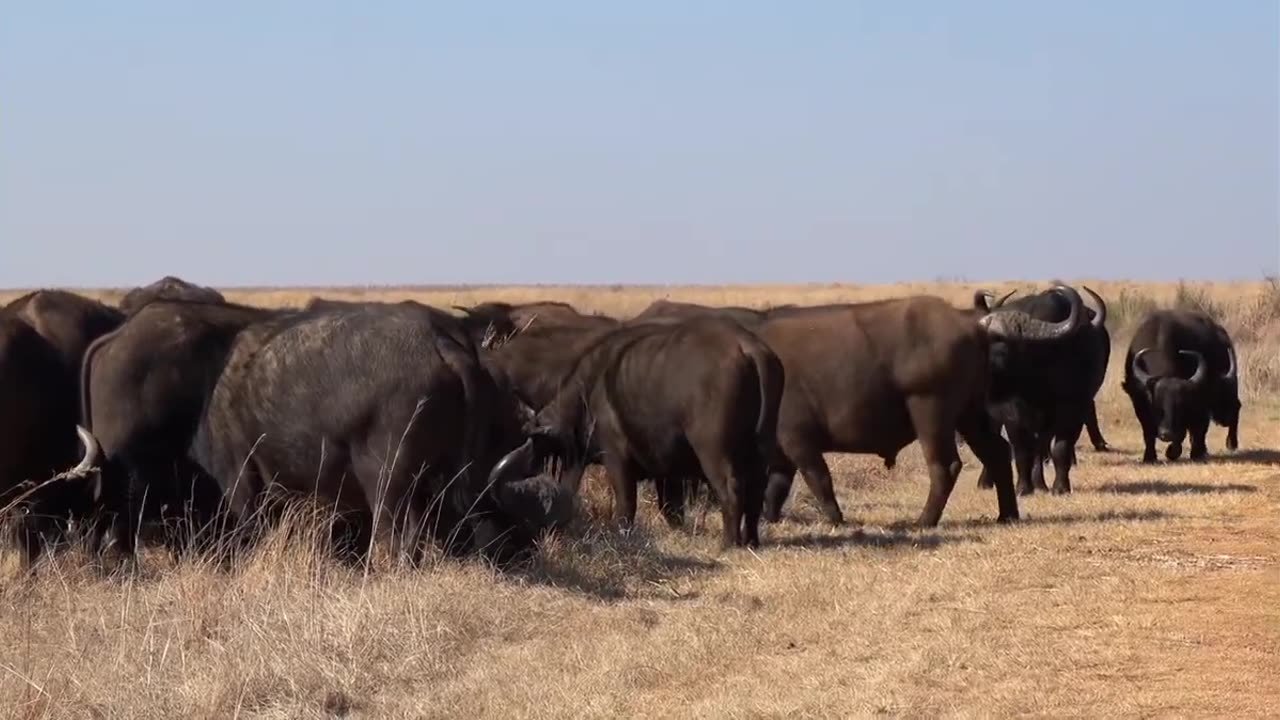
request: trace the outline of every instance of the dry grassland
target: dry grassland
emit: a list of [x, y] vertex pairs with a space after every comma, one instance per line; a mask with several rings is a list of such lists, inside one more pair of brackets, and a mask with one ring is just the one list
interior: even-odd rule
[[[876, 458], [830, 456], [849, 527], [823, 525], [798, 481], [784, 523], [767, 527], [759, 552], [717, 550], [718, 513], [695, 509], [691, 531], [668, 531], [645, 491], [637, 530], [624, 538], [602, 521], [611, 499], [599, 476], [588, 485], [588, 520], [572, 534], [550, 539], [533, 568], [504, 575], [476, 564], [439, 561], [425, 569], [382, 568], [366, 577], [331, 565], [305, 545], [276, 537], [254, 558], [229, 575], [194, 563], [173, 567], [157, 553], [141, 579], [101, 579], [73, 552], [51, 560], [33, 581], [21, 579], [11, 550], [0, 561], [0, 711], [16, 718], [575, 717], [1275, 717], [1280, 696], [1280, 291], [1262, 283], [1187, 288], [1098, 283], [1116, 322], [1112, 367], [1099, 397], [1100, 423], [1114, 451], [1096, 454], [1082, 441], [1072, 496], [1022, 498], [1023, 523], [998, 528], [994, 494], [976, 489], [977, 461], [963, 448], [966, 466], [939, 528], [922, 532], [906, 526], [923, 504], [928, 480], [914, 445], [891, 472]], [[1141, 436], [1119, 384], [1128, 323], [1144, 306], [1176, 302], [1213, 304], [1239, 342], [1244, 396], [1240, 453], [1224, 455], [1222, 427], [1211, 430], [1209, 462], [1140, 465]], [[855, 288], [510, 288], [326, 291], [325, 295], [418, 299], [447, 306], [485, 299], [566, 299], [582, 308], [628, 315], [658, 295], [721, 304], [807, 303], [930, 291], [967, 306], [974, 284]], [[231, 299], [275, 305], [303, 303], [311, 291], [230, 291]]]

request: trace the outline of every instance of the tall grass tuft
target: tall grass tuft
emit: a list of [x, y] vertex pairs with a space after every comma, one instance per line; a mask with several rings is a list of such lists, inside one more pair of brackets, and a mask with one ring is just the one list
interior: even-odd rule
[[1150, 313], [1156, 310], [1159, 306], [1155, 298], [1148, 294], [1125, 287], [1114, 300], [1108, 304], [1107, 323], [1108, 329], [1113, 333], [1131, 328], [1139, 322]]
[[1225, 305], [1213, 299], [1206, 287], [1190, 285], [1181, 280], [1176, 287], [1174, 296], [1173, 307], [1177, 309], [1199, 311], [1204, 313], [1217, 322], [1223, 322], [1226, 312]]

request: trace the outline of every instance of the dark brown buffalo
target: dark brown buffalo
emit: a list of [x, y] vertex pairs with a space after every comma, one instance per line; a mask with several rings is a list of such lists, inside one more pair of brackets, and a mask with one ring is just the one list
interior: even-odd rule
[[40, 290], [19, 297], [0, 310], [0, 315], [14, 317], [30, 325], [51, 344], [71, 373], [73, 386], [78, 385], [79, 369], [84, 353], [95, 339], [119, 326], [125, 316], [118, 310], [86, 297], [60, 290]]
[[148, 285], [136, 288], [126, 293], [119, 303], [120, 309], [127, 314], [131, 315], [148, 303], [157, 300], [185, 300], [212, 303], [224, 302], [226, 298], [219, 292], [211, 288], [194, 284], [174, 276], [166, 276]]
[[[770, 349], [738, 324], [725, 318], [707, 317], [676, 323], [638, 323], [599, 334], [579, 349], [554, 398], [537, 415], [532, 439], [512, 452], [501, 465], [503, 477], [529, 477], [533, 440], [546, 437], [565, 461], [565, 486], [576, 490], [587, 463], [602, 458], [614, 493], [614, 518], [625, 527], [634, 521], [638, 480], [703, 477], [716, 492], [724, 522], [722, 544], [756, 546], [768, 456], [776, 447], [777, 412], [784, 384], [783, 367]], [[677, 524], [683, 513], [683, 498], [666, 496], [660, 501], [668, 521]]]
[[[1096, 403], [1091, 399], [1085, 421], [1085, 429], [1096, 452], [1106, 452], [1110, 447], [1101, 432], [1096, 413]], [[974, 308], [985, 314], [1003, 306], [1017, 291], [1016, 289], [998, 297], [989, 290], [981, 289], [974, 292]], [[1103, 321], [1098, 346], [1104, 359], [1101, 373], [1098, 378], [1099, 388], [1105, 377], [1106, 364], [1110, 356], [1110, 336], [1105, 326], [1106, 310], [1105, 302], [1091, 290], [1085, 288], [1101, 308]], [[1040, 313], [1039, 319], [1050, 321], [1060, 320], [1060, 317], [1045, 317]], [[1043, 293], [1040, 295], [1052, 295], [1052, 293]]]
[[660, 299], [653, 302], [633, 318], [633, 321], [645, 321], [658, 319], [685, 318], [710, 313], [726, 316], [740, 323], [745, 327], [751, 328], [771, 316], [796, 308], [794, 304], [789, 304], [759, 309], [737, 306], [708, 306], [690, 303]]
[[502, 302], [487, 302], [470, 307], [454, 306], [462, 315], [462, 321], [477, 343], [485, 347], [502, 343], [516, 334], [535, 326], [543, 327], [549, 326], [588, 330], [598, 330], [616, 327], [620, 324], [618, 320], [607, 315], [582, 313], [568, 303], [556, 301], [541, 301], [524, 304], [513, 304]]
[[1130, 398], [1144, 434], [1144, 463], [1156, 462], [1156, 439], [1167, 442], [1166, 458], [1171, 461], [1181, 457], [1183, 439], [1190, 434], [1192, 460], [1204, 460], [1208, 454], [1206, 437], [1211, 421], [1227, 427], [1226, 447], [1234, 452], [1238, 447], [1238, 428], [1241, 405], [1238, 388], [1238, 361], [1233, 343], [1223, 327], [1202, 311], [1160, 310], [1149, 314], [1138, 326], [1127, 350], [1123, 387]]
[[72, 519], [88, 517], [91, 499], [83, 476], [95, 462], [91, 452], [69, 477], [50, 481], [54, 475], [77, 461], [76, 419], [77, 413], [73, 385], [54, 347], [31, 326], [12, 316], [0, 315], [0, 521], [9, 515], [17, 518], [14, 528], [26, 567], [32, 567], [46, 545], [54, 546], [66, 540]]
[[363, 559], [375, 532], [416, 558], [422, 532], [438, 539], [450, 553], [474, 548], [501, 562], [530, 548], [535, 532], [554, 518], [518, 516], [510, 502], [517, 489], [482, 487], [493, 458], [485, 446], [494, 391], [466, 334], [450, 315], [416, 304], [347, 304], [315, 310], [267, 310], [228, 304], [157, 301], [146, 305], [86, 359], [88, 413], [104, 454], [104, 486], [115, 511], [117, 538], [128, 552], [133, 516], [157, 517], [161, 504], [184, 505], [206, 520], [219, 517], [208, 504], [225, 498], [231, 522], [249, 534], [260, 518], [274, 516], [274, 496], [313, 497], [336, 508], [335, 538], [347, 555]]
[[46, 483], [54, 473], [75, 463], [80, 454], [77, 450], [79, 367], [84, 350], [95, 338], [117, 326], [124, 318], [118, 311], [86, 297], [58, 290], [43, 290], [24, 295], [0, 309], [0, 509], [11, 504], [21, 495], [23, 503], [10, 509], [21, 514], [16, 530], [28, 566], [36, 560], [46, 544], [56, 545], [65, 539], [72, 519], [88, 514], [89, 489], [86, 484], [87, 466], [57, 481]]
[[[937, 525], [961, 467], [955, 437], [959, 430], [996, 484], [1000, 522], [1019, 518], [1011, 476], [1008, 445], [994, 428], [985, 407], [988, 337], [972, 314], [929, 295], [864, 303], [770, 309], [749, 326], [780, 358], [787, 373], [777, 432], [783, 458], [772, 465], [765, 505], [765, 519], [778, 521], [798, 468], [829, 522], [844, 522], [823, 452], [852, 452], [880, 455], [890, 466], [902, 448], [918, 438], [928, 465], [932, 488], [918, 522], [927, 526]], [[717, 313], [715, 308], [684, 304], [684, 312], [691, 317]]]
[[[1084, 297], [1071, 286], [1058, 285], [1051, 289], [1010, 302], [981, 303], [982, 297], [974, 298], [983, 325], [990, 330], [990, 380], [987, 405], [994, 419], [1004, 427], [1013, 448], [1020, 494], [1032, 494], [1036, 489], [1046, 490], [1043, 466], [1051, 458], [1055, 469], [1054, 494], [1067, 493], [1071, 490], [1069, 472], [1076, 459], [1075, 446], [1082, 429], [1092, 417], [1096, 423], [1094, 396], [1103, 383], [1110, 352], [1110, 337], [1105, 327], [1106, 307], [1100, 296], [1084, 286]], [[1029, 334], [1024, 323], [1031, 322], [1046, 330]], [[1002, 319], [1011, 332], [1000, 331], [996, 319]]]

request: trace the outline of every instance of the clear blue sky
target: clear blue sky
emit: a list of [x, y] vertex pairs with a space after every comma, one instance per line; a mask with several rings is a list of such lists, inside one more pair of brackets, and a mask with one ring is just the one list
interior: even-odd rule
[[218, 285], [482, 282], [878, 282], [940, 278], [1257, 278], [1280, 267], [1280, 21], [1275, 0], [1074, 2], [729, 2], [307, 2], [8, 2], [0, 18], [0, 286], [138, 284], [170, 273]]

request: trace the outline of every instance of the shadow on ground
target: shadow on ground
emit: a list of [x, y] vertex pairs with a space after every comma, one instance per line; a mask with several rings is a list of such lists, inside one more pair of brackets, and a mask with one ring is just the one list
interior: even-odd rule
[[1211, 454], [1208, 459], [1210, 463], [1233, 464], [1280, 464], [1280, 450], [1259, 448], [1257, 449], [1248, 449], [1220, 454]]
[[[1154, 521], [1170, 519], [1178, 516], [1159, 510], [1119, 510], [1090, 513], [1066, 512], [1059, 514], [1031, 516], [1024, 508], [1020, 521], [1001, 526], [1013, 528], [1022, 526], [1057, 525], [1069, 525], [1099, 523], [1119, 521], [1133, 522]], [[957, 527], [991, 527], [996, 525], [991, 519], [967, 519], [953, 524]]]
[[695, 596], [672, 592], [670, 584], [676, 580], [719, 571], [724, 565], [718, 558], [669, 553], [656, 547], [650, 534], [639, 527], [626, 533], [611, 529], [563, 539], [557, 546], [541, 554], [526, 566], [511, 571], [508, 575], [523, 582], [565, 590], [604, 602], [611, 602], [640, 596], [671, 600], [685, 600]]
[[1151, 494], [1156, 495], [1194, 494], [1202, 495], [1257, 492], [1257, 488], [1251, 485], [1235, 483], [1218, 484], [1160, 480], [1147, 480], [1143, 481], [1113, 482], [1100, 485], [1095, 490], [1100, 493], [1131, 495]]
[[982, 536], [975, 534], [951, 534], [917, 530], [906, 525], [898, 527], [891, 526], [882, 530], [858, 528], [845, 531], [836, 530], [829, 533], [808, 533], [787, 536], [768, 542], [768, 546], [788, 548], [818, 548], [822, 549], [856, 547], [889, 549], [900, 548], [933, 549], [950, 544], [982, 541]]

